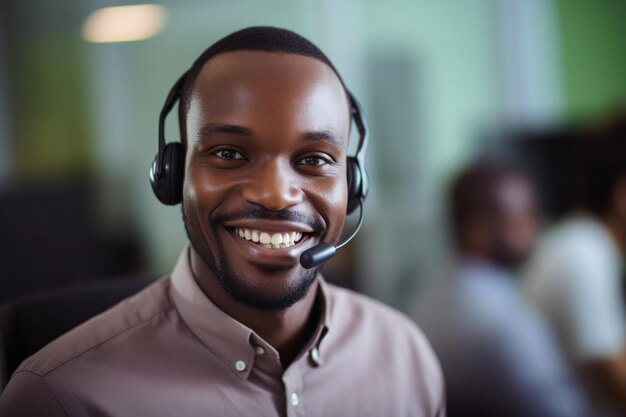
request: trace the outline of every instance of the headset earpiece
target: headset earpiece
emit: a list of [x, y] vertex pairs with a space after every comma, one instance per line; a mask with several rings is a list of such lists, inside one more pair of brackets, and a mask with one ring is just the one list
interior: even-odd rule
[[158, 135], [158, 151], [151, 166], [149, 176], [152, 188], [156, 196], [163, 204], [170, 205], [176, 205], [182, 201], [182, 192], [184, 177], [184, 163], [185, 154], [183, 145], [179, 142], [166, 143], [165, 138], [165, 119], [177, 101], [179, 100], [182, 87], [186, 79], [187, 73], [186, 71], [176, 82], [169, 92], [159, 116]]
[[361, 193], [361, 173], [357, 159], [354, 157], [347, 157], [347, 183], [348, 197], [347, 214], [351, 214], [358, 208], [359, 202], [362, 198]]
[[156, 155], [150, 171], [150, 181], [154, 192], [157, 197], [163, 204], [170, 205], [176, 205], [182, 201], [182, 189], [184, 177], [184, 149], [182, 144], [178, 142], [167, 143], [163, 151], [161, 163], [161, 167], [159, 170], [159, 160], [160, 154]]
[[364, 158], [368, 143], [368, 126], [364, 111], [357, 99], [348, 91], [351, 108], [351, 115], [358, 132], [359, 140], [355, 156], [347, 157], [347, 167], [348, 197], [347, 214], [353, 213], [358, 207], [364, 203], [369, 191], [369, 181], [367, 172], [364, 166]]

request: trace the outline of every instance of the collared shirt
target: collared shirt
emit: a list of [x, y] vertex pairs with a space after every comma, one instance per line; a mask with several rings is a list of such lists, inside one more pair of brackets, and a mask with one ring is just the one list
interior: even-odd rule
[[64, 335], [25, 361], [18, 369], [0, 399], [0, 416], [151, 416], [290, 416], [441, 416], [445, 414], [443, 380], [437, 361], [422, 333], [403, 315], [371, 299], [325, 283], [320, 277], [319, 294], [323, 310], [315, 335], [302, 353], [284, 370], [278, 352], [252, 330], [221, 311], [201, 290], [191, 274], [187, 248], [181, 256], [170, 278], [164, 278], [139, 293]]
[[523, 297], [516, 278], [512, 273], [488, 262], [475, 259], [462, 259], [421, 293], [413, 312], [414, 317], [429, 339], [441, 362], [446, 381], [449, 412], [455, 416], [481, 416], [586, 417], [590, 415], [588, 402], [572, 372], [567, 365], [549, 328], [539, 315]]

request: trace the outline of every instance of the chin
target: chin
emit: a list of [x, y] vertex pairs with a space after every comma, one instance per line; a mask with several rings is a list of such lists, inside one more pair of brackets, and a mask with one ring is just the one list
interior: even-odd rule
[[212, 229], [213, 240], [209, 242], [209, 237], [199, 232], [200, 228], [188, 223], [185, 215], [183, 218], [188, 237], [194, 250], [202, 259], [217, 281], [221, 289], [233, 300], [241, 304], [261, 310], [282, 310], [287, 309], [306, 297], [317, 276], [319, 268], [305, 269], [299, 264], [299, 254], [310, 245], [314, 245], [318, 239], [307, 235], [298, 243], [287, 248], [269, 249], [243, 239], [231, 230], [216, 225]]
[[217, 276], [221, 286], [231, 298], [240, 303], [261, 310], [282, 310], [287, 309], [305, 298], [317, 278], [318, 269], [307, 270], [298, 265], [290, 267], [271, 265], [250, 265], [250, 268], [222, 268], [221, 273]]

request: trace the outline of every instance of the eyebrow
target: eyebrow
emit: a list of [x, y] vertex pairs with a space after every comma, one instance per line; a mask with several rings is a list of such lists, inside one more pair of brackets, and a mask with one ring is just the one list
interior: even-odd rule
[[[237, 136], [250, 137], [254, 135], [251, 129], [241, 126], [231, 124], [219, 123], [211, 123], [200, 129], [200, 134], [201, 138], [207, 138], [215, 134], [228, 134]], [[303, 135], [303, 138], [308, 141], [324, 141], [336, 146], [341, 147], [344, 145], [344, 140], [332, 130], [328, 129], [323, 130], [308, 132]]]
[[210, 136], [214, 134], [220, 134], [218, 133], [227, 134], [241, 136], [246, 136], [248, 137], [254, 135], [250, 129], [240, 126], [229, 124], [217, 123], [213, 123], [203, 127], [199, 132], [201, 137], [205, 138]]
[[324, 141], [336, 146], [342, 147], [344, 144], [344, 140], [339, 136], [332, 130], [327, 129], [319, 131], [309, 132], [303, 135], [306, 140], [315, 141]]

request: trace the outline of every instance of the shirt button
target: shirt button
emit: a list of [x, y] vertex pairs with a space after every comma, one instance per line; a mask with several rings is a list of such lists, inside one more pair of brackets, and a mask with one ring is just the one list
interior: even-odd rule
[[256, 354], [259, 355], [264, 355], [265, 353], [265, 349], [261, 346], [256, 346], [255, 349]]
[[241, 372], [245, 371], [246, 367], [246, 363], [242, 360], [238, 360], [235, 364], [235, 369], [240, 372]]
[[299, 403], [299, 398], [297, 394], [295, 392], [291, 394], [291, 398], [290, 398], [292, 406], [297, 406]]

